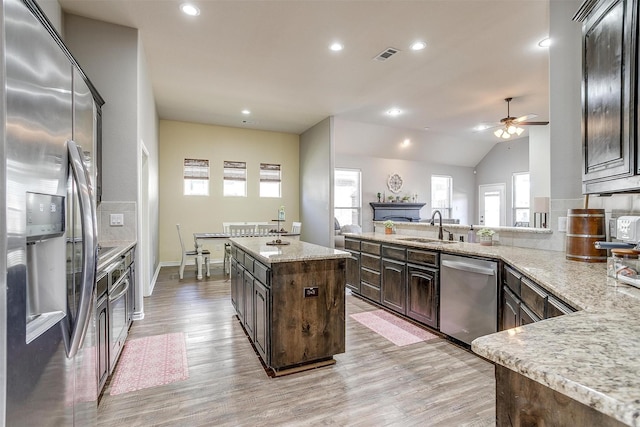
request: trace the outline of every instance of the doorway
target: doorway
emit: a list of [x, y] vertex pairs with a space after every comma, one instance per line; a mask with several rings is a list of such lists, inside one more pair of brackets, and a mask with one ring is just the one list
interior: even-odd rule
[[487, 184], [479, 186], [479, 224], [488, 227], [496, 227], [506, 225], [506, 213], [505, 192], [506, 184], [502, 183], [498, 184]]

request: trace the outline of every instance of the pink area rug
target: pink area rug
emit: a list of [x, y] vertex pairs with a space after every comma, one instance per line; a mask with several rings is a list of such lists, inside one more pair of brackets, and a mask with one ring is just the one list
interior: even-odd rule
[[403, 346], [429, 340], [435, 338], [439, 337], [402, 319], [384, 310], [371, 311], [352, 314], [350, 317], [398, 346]]
[[187, 379], [189, 375], [185, 341], [183, 333], [172, 333], [129, 340], [126, 343], [119, 360], [111, 386], [110, 394], [115, 395], [166, 384]]

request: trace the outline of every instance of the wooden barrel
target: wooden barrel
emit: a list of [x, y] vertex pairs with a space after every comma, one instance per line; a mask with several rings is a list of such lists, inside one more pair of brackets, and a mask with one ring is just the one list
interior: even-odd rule
[[594, 245], [596, 241], [606, 241], [605, 214], [604, 209], [569, 209], [567, 215], [566, 252], [566, 259], [578, 261], [594, 263], [599, 262], [606, 262], [607, 258], [607, 251], [603, 249], [596, 249]]

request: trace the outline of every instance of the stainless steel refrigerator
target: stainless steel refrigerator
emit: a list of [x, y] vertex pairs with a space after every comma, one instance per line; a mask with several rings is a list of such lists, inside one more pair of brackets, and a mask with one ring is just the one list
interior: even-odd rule
[[97, 404], [97, 381], [95, 335], [95, 280], [97, 257], [97, 241], [94, 158], [96, 153], [97, 113], [101, 100], [38, 6], [32, 0], [3, 0], [1, 29], [4, 46], [2, 53], [2, 100], [0, 104], [2, 139], [0, 147], [1, 165], [0, 253], [0, 336], [0, 426], [90, 426], [96, 424]]

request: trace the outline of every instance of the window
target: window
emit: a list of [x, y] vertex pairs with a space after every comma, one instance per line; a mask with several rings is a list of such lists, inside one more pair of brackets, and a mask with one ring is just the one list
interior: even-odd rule
[[340, 225], [361, 225], [361, 173], [359, 170], [345, 169], [335, 169], [334, 174], [334, 215]]
[[527, 172], [523, 173], [513, 173], [513, 215], [514, 225], [529, 226], [530, 222], [530, 174]]
[[260, 197], [268, 197], [277, 198], [281, 197], [281, 165], [277, 164], [260, 163]]
[[223, 170], [223, 196], [236, 197], [246, 197], [247, 193], [246, 183], [247, 177], [246, 162], [224, 161]]
[[442, 218], [452, 218], [452, 189], [453, 185], [451, 176], [445, 176], [431, 175], [431, 205], [432, 215], [435, 210], [439, 210], [442, 215]]
[[209, 161], [200, 159], [184, 159], [184, 195], [195, 196], [209, 196]]

